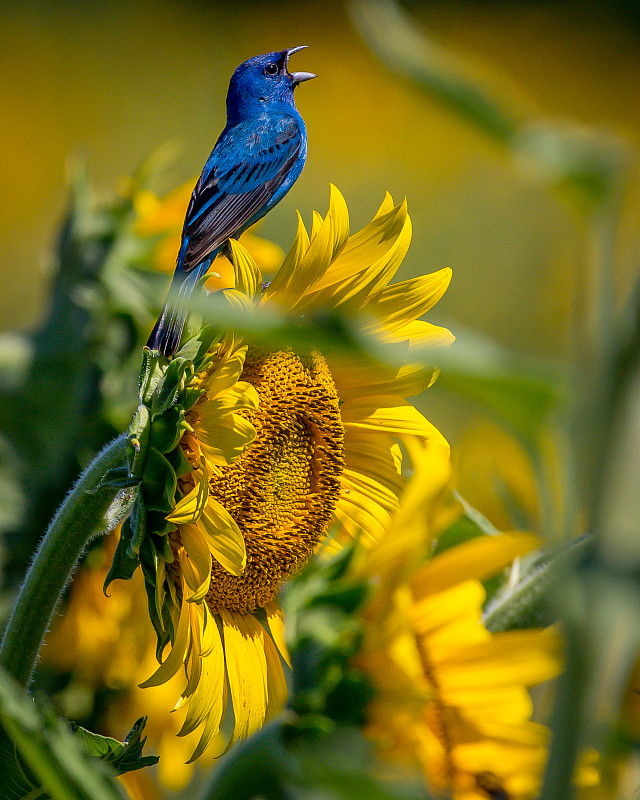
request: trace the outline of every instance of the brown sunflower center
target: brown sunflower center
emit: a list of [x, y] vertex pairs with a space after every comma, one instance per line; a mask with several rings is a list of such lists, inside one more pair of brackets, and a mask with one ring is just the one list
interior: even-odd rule
[[221, 609], [249, 613], [273, 601], [283, 580], [306, 562], [326, 533], [340, 490], [340, 481], [343, 468], [343, 431], [336, 388], [324, 358], [317, 353], [302, 357], [290, 351], [267, 352], [249, 349], [241, 378], [254, 386], [260, 398], [258, 410], [244, 413], [256, 428], [256, 437], [237, 462], [220, 470], [210, 481], [210, 493], [229, 511], [244, 535], [248, 565], [241, 576], [235, 578], [214, 561], [207, 603], [213, 613]]

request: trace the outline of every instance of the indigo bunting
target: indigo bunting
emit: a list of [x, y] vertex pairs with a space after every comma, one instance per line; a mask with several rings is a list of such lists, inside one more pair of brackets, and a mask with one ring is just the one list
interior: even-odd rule
[[317, 76], [310, 72], [288, 72], [288, 57], [306, 46], [300, 46], [251, 58], [240, 65], [231, 78], [226, 101], [227, 123], [212, 151], [191, 196], [185, 219], [176, 267], [166, 305], [149, 338], [147, 346], [169, 357], [178, 349], [188, 309], [189, 299], [197, 284], [230, 237], [236, 237], [262, 217], [281, 200], [300, 175], [305, 162], [307, 150], [306, 128], [294, 102], [294, 87]]

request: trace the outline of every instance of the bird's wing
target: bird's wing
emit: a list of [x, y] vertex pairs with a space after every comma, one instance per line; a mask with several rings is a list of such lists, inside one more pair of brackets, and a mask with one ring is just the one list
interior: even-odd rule
[[217, 162], [210, 171], [204, 172], [194, 190], [186, 217], [183, 237], [188, 238], [188, 243], [181, 266], [182, 271], [190, 272], [230, 237], [242, 230], [271, 199], [286, 178], [299, 156], [303, 145], [301, 131], [295, 119], [289, 118], [274, 125], [265, 127], [257, 134], [254, 130], [242, 139], [241, 146], [221, 147]]

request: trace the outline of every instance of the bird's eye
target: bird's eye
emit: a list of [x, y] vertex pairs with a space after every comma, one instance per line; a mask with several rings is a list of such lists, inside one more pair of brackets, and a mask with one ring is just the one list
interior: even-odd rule
[[265, 70], [265, 74], [269, 76], [274, 76], [278, 74], [278, 66], [274, 63], [270, 63], [266, 65]]

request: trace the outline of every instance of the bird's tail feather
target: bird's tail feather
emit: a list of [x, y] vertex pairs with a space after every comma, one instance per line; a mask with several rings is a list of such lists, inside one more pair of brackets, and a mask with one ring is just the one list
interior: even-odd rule
[[172, 282], [167, 302], [150, 335], [146, 345], [151, 349], [158, 350], [166, 357], [170, 357], [175, 353], [179, 346], [188, 310], [190, 298], [198, 282], [200, 275], [200, 270], [194, 270], [189, 273], [175, 273]]

